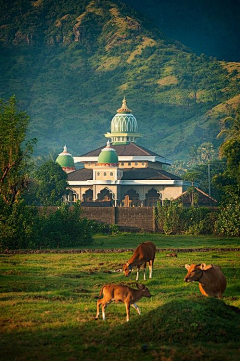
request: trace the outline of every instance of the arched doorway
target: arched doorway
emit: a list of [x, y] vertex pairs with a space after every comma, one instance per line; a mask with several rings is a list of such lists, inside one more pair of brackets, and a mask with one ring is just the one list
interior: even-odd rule
[[79, 198], [77, 193], [74, 191], [70, 189], [69, 188], [67, 195], [66, 194], [66, 199], [69, 203], [76, 202], [77, 202]]
[[83, 201], [86, 202], [92, 202], [93, 198], [93, 191], [92, 189], [88, 189], [83, 195]]
[[98, 193], [97, 197], [97, 201], [104, 202], [108, 201], [108, 202], [113, 200], [113, 196], [111, 191], [107, 188], [104, 188], [104, 189], [99, 192], [101, 193]]
[[124, 206], [126, 207], [130, 207], [135, 206], [133, 207], [141, 206], [141, 202], [139, 198], [139, 194], [133, 189], [129, 189], [124, 196], [123, 203]]
[[153, 188], [151, 188], [145, 195], [145, 206], [147, 206], [152, 207], [157, 206], [157, 202], [159, 202], [161, 198], [161, 194], [160, 194]]

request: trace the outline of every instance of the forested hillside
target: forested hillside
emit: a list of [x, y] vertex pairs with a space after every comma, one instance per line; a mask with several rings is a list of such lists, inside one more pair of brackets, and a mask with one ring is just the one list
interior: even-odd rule
[[1, 24], [0, 42], [1, 84], [1, 98], [7, 99], [14, 93], [22, 107], [31, 117], [29, 136], [38, 138], [37, 154], [45, 154], [52, 150], [60, 152], [66, 143], [74, 156], [105, 144], [103, 133], [109, 132], [111, 120], [125, 95], [129, 106], [138, 121], [139, 131], [145, 135], [138, 143], [164, 156], [176, 159], [188, 158], [191, 147], [211, 140], [217, 148], [216, 136], [220, 129], [220, 119], [232, 114], [240, 102], [240, 64], [220, 62], [203, 54], [198, 56], [179, 42], [168, 39], [153, 24], [119, 1], [97, 0], [36, 0], [6, 1], [0, 0]]

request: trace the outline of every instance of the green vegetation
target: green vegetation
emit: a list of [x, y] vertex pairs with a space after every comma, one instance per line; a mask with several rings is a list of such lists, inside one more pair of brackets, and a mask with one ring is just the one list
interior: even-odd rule
[[[138, 303], [142, 313], [140, 317], [131, 307], [130, 322], [126, 325], [125, 316], [125, 308], [123, 304], [110, 304], [106, 311], [106, 322], [94, 320], [96, 312], [96, 301], [94, 297], [98, 295], [103, 284], [110, 283], [118, 283], [123, 282], [135, 288], [135, 271], [129, 279], [124, 278], [122, 273], [116, 272], [129, 257], [132, 252], [114, 253], [45, 254], [2, 254], [0, 258], [1, 278], [1, 360], [80, 360], [112, 360], [117, 358], [124, 361], [131, 355], [131, 360], [162, 360], [167, 359], [173, 361], [192, 360], [209, 361], [237, 361], [239, 357], [240, 312], [239, 281], [240, 274], [239, 255], [237, 251], [220, 252], [216, 251], [177, 253], [177, 257], [168, 257], [168, 251], [157, 253], [152, 279], [144, 282], [154, 296], [150, 299], [142, 299]], [[212, 263], [220, 265], [227, 279], [228, 284], [222, 300], [207, 298], [201, 295], [197, 283], [187, 284], [182, 281], [186, 273], [184, 263]], [[123, 247], [134, 246], [144, 239], [154, 238], [158, 246], [172, 240], [172, 245], [191, 244], [193, 248], [197, 248], [202, 237], [187, 237], [159, 236], [158, 242], [155, 235], [121, 235], [105, 237], [106, 248], [112, 248], [112, 242]], [[232, 246], [239, 245], [239, 239], [222, 240]], [[210, 239], [202, 238], [204, 244], [211, 243]], [[98, 247], [99, 237], [91, 248]], [[143, 276], [140, 272], [140, 282]], [[212, 246], [216, 240], [212, 239]]]
[[7, 103], [0, 99], [0, 145], [1, 143], [0, 152], [0, 204], [3, 208], [3, 203], [8, 207], [10, 207], [19, 200], [23, 191], [27, 186], [28, 179], [27, 174], [30, 168], [30, 157], [33, 151], [33, 146], [36, 141], [36, 139], [24, 143], [29, 120], [29, 118], [25, 112], [18, 112], [16, 105], [16, 101], [15, 97], [11, 97]]
[[0, 234], [0, 250], [9, 249], [43, 249], [69, 247], [74, 247], [84, 245], [92, 244], [92, 235], [91, 222], [81, 217], [81, 211], [80, 204], [76, 203], [72, 208], [66, 203], [64, 203], [56, 209], [42, 207], [42, 208], [27, 206], [26, 205], [23, 199], [18, 204], [14, 204], [12, 208], [7, 214], [2, 212], [1, 211]]
[[38, 138], [38, 145], [34, 153], [41, 154], [60, 149], [67, 142], [73, 155], [78, 155], [92, 149], [92, 144], [99, 147], [104, 141], [103, 134], [109, 129], [111, 119], [125, 94], [138, 120], [139, 130], [146, 136], [140, 140], [142, 145], [154, 149], [157, 153], [176, 159], [188, 159], [191, 147], [211, 140], [215, 147], [220, 146], [216, 136], [220, 129], [219, 121], [227, 115], [231, 116], [239, 100], [239, 84], [238, 69], [234, 74], [227, 65], [203, 54], [198, 56], [178, 42], [169, 40], [147, 20], [119, 1], [57, 1], [53, 0], [35, 1], [25, 1], [0, 2], [2, 32], [0, 37], [1, 51], [0, 60], [3, 67], [1, 79], [1, 97], [8, 98], [14, 93], [31, 117], [29, 136]]
[[89, 223], [86, 219], [80, 218], [81, 213], [80, 204], [76, 203], [70, 210], [69, 204], [61, 204], [60, 199], [66, 190], [67, 182], [67, 176], [62, 170], [60, 166], [51, 161], [45, 163], [39, 167], [35, 174], [36, 182], [25, 195], [30, 204], [36, 204], [52, 205], [57, 204], [62, 205], [58, 208], [49, 210], [44, 208], [42, 210], [31, 206], [27, 206], [23, 198], [24, 192], [28, 186], [30, 169], [30, 156], [33, 150], [34, 139], [25, 143], [26, 132], [29, 119], [25, 112], [19, 113], [16, 108], [16, 101], [13, 96], [7, 104], [1, 101], [0, 116], [0, 141], [1, 145], [0, 156], [0, 162], [1, 166], [0, 175], [0, 249], [52, 248], [78, 246], [85, 244], [91, 244], [92, 240], [92, 230]]
[[29, 204], [32, 204], [44, 206], [48, 206], [61, 205], [63, 198], [63, 196], [67, 194], [67, 175], [58, 164], [51, 160], [49, 160], [38, 167], [33, 174], [33, 178], [29, 187], [25, 195], [25, 197]]
[[219, 213], [208, 208], [201, 207], [197, 208], [192, 207], [188, 208], [185, 208], [176, 202], [165, 202], [164, 206], [159, 204], [156, 210], [156, 222], [158, 231], [162, 232], [166, 234], [179, 234], [183, 233], [190, 234], [216, 234], [216, 226], [215, 224], [219, 217]]

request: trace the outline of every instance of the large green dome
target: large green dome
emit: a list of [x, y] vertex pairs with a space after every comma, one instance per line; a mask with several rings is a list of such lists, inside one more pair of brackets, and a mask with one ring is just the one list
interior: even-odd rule
[[74, 161], [74, 160], [71, 154], [67, 151], [67, 147], [65, 145], [63, 152], [59, 154], [56, 160], [56, 164], [57, 163], [65, 170], [75, 170]]
[[103, 148], [99, 155], [98, 160], [98, 164], [101, 165], [118, 165], [118, 156], [115, 150], [116, 149], [114, 149], [110, 147], [110, 143], [108, 140], [107, 145], [104, 149]]

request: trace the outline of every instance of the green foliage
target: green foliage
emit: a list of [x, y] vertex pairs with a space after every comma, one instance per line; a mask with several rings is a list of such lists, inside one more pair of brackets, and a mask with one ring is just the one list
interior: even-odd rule
[[220, 148], [220, 155], [226, 158], [227, 164], [226, 170], [220, 174], [214, 177], [214, 182], [219, 189], [222, 195], [222, 206], [217, 223], [217, 230], [220, 234], [224, 234], [234, 236], [238, 236], [240, 233], [240, 109], [238, 108], [234, 118], [228, 118], [223, 120], [223, 128], [218, 136], [224, 135], [225, 139]]
[[49, 206], [58, 205], [62, 204], [62, 198], [67, 192], [66, 187], [67, 189], [67, 175], [58, 164], [50, 160], [40, 166], [36, 171], [34, 177], [32, 189], [30, 189], [30, 193], [29, 197], [31, 197], [31, 194], [34, 193], [36, 198], [35, 202], [39, 205]]
[[117, 234], [119, 231], [119, 229], [117, 225], [115, 224], [107, 225], [109, 224], [98, 222], [93, 220], [89, 220], [89, 223], [91, 227], [93, 234]]
[[38, 228], [36, 240], [36, 244], [37, 248], [51, 248], [74, 247], [90, 244], [92, 243], [92, 234], [91, 225], [89, 221], [81, 218], [81, 210], [80, 203], [74, 204], [71, 208], [67, 203], [62, 203], [61, 207], [58, 207], [56, 211], [50, 211], [50, 214], [48, 209], [42, 212], [40, 211]]
[[232, 194], [231, 199], [231, 201], [229, 196], [229, 201], [225, 203], [225, 205], [221, 208], [216, 224], [216, 231], [218, 234], [232, 236], [240, 236], [240, 198], [237, 194]]
[[22, 200], [17, 203], [14, 203], [11, 207], [7, 205], [2, 202], [1, 206], [0, 223], [0, 249], [17, 249], [36, 248], [36, 242], [35, 244], [39, 222], [39, 218], [38, 213], [36, 208], [32, 207], [27, 207], [24, 201]]
[[163, 206], [159, 203], [156, 209], [156, 223], [158, 231], [162, 232], [166, 234], [183, 234], [181, 233], [198, 235], [201, 234], [211, 234], [215, 233], [215, 221], [217, 217], [217, 213], [207, 208], [201, 207], [196, 208], [192, 207], [188, 208], [184, 208], [175, 202], [165, 202]]
[[17, 106], [15, 97], [11, 97], [7, 103], [0, 99], [0, 181], [0, 196], [5, 203], [11, 206], [18, 201], [27, 185], [27, 179], [28, 181], [27, 172], [29, 171], [30, 163], [30, 156], [33, 151], [33, 146], [36, 142], [36, 139], [31, 140], [24, 143], [29, 122], [29, 118], [25, 112], [17, 112]]
[[84, 245], [88, 245], [92, 243], [92, 230], [90, 222], [81, 216], [81, 208], [79, 203], [74, 204], [71, 208], [66, 202], [56, 209], [50, 209], [46, 208], [40, 209], [36, 207], [26, 206], [24, 200], [10, 208], [5, 205], [4, 212], [1, 212], [0, 227], [0, 249], [25, 249], [58, 248], [77, 247]]
[[191, 167], [190, 170], [186, 170], [185, 174], [182, 174], [183, 179], [189, 180], [198, 183], [198, 187], [202, 190], [208, 194], [209, 194], [209, 179], [210, 177], [211, 196], [219, 201], [220, 201], [221, 192], [220, 191], [216, 184], [215, 177], [221, 173], [226, 169], [226, 161], [224, 160], [217, 160], [215, 161], [211, 161], [207, 164], [198, 164]]

